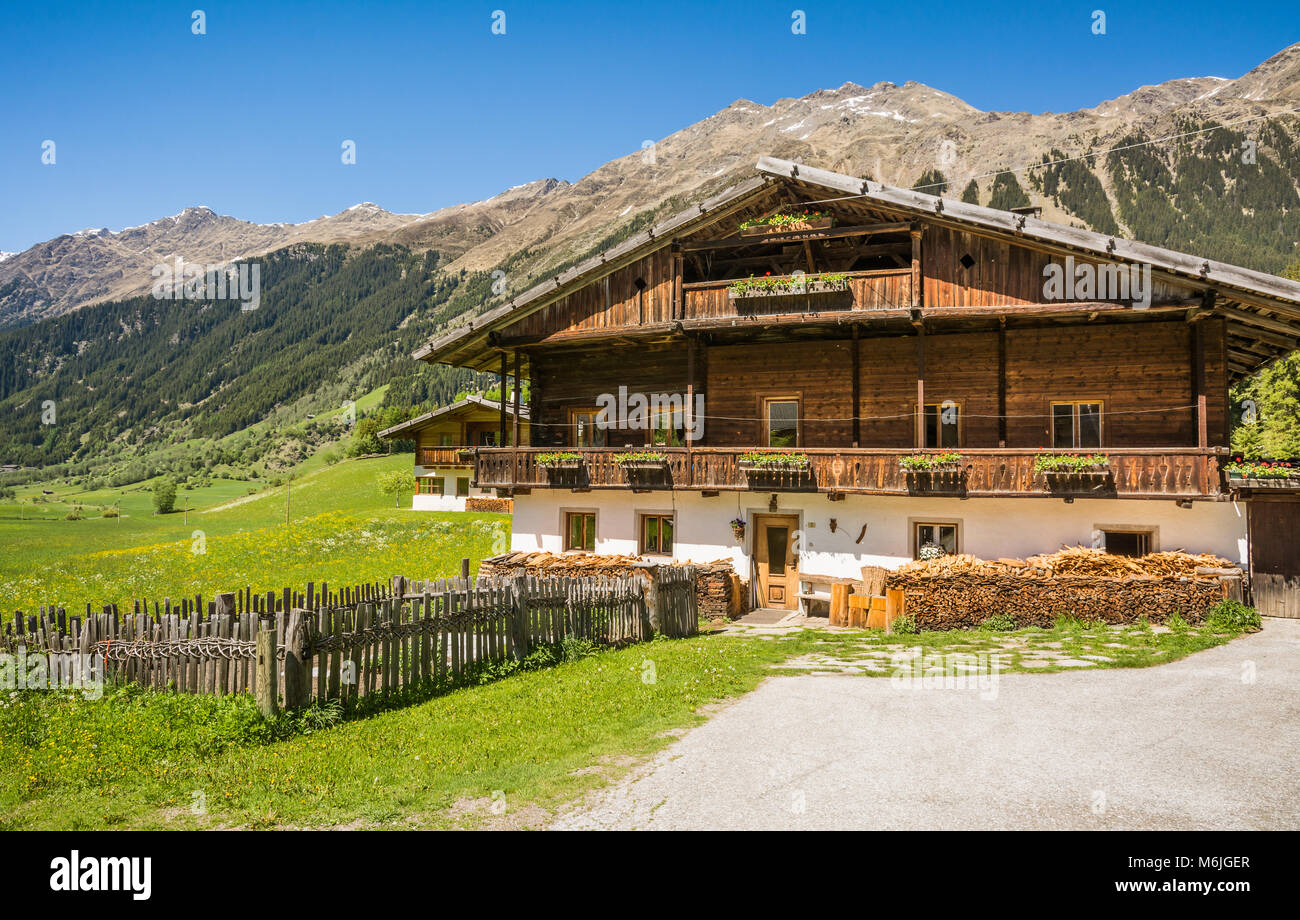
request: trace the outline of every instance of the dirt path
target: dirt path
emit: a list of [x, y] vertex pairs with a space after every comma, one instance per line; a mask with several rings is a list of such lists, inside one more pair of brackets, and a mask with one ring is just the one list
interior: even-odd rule
[[556, 828], [742, 829], [955, 828], [1152, 828], [1300, 828], [1300, 690], [1300, 621], [1271, 619], [1261, 632], [1161, 667], [1000, 676], [995, 691], [911, 688], [887, 678], [845, 675], [774, 677], [661, 752], [647, 766], [555, 821]]

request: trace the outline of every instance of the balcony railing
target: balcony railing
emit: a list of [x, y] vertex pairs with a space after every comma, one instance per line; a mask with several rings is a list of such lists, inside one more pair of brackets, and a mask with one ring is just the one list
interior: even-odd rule
[[812, 294], [789, 294], [733, 299], [728, 294], [732, 281], [703, 282], [684, 285], [685, 302], [684, 320], [703, 320], [721, 317], [754, 315], [763, 313], [861, 311], [909, 308], [911, 301], [911, 271], [891, 269], [848, 273], [847, 290]]
[[915, 452], [889, 449], [812, 448], [798, 450], [809, 458], [808, 469], [771, 471], [744, 469], [739, 458], [754, 448], [664, 448], [665, 461], [661, 469], [626, 469], [613, 459], [626, 448], [578, 449], [583, 461], [572, 468], [547, 468], [536, 462], [539, 454], [554, 453], [557, 448], [480, 448], [475, 451], [474, 478], [482, 488], [665, 489], [719, 491], [789, 491], [975, 497], [1102, 497], [1191, 499], [1217, 496], [1223, 493], [1221, 464], [1227, 450], [1187, 448], [1103, 449], [1110, 462], [1104, 471], [1079, 474], [1035, 473], [1035, 460], [1043, 451], [1032, 449], [963, 449], [957, 469], [925, 473], [902, 469], [899, 459]]
[[462, 456], [462, 452], [467, 449], [462, 447], [437, 447], [433, 448], [418, 448], [416, 462], [419, 466], [430, 467], [472, 467], [472, 460]]

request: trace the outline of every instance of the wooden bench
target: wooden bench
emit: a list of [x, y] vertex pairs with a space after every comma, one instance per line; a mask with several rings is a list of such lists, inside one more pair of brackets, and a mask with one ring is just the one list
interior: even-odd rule
[[840, 587], [846, 597], [849, 587], [859, 583], [856, 579], [841, 577], [800, 573], [799, 578], [799, 590], [797, 594], [800, 612], [807, 616], [817, 615], [812, 612], [812, 604], [826, 604], [828, 617], [835, 608], [836, 587]]

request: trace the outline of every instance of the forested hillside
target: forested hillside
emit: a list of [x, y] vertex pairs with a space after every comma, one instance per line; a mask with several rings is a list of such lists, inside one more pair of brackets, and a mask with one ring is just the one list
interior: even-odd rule
[[414, 386], [410, 353], [439, 324], [479, 302], [489, 293], [490, 278], [481, 275], [440, 272], [438, 252], [419, 253], [384, 244], [357, 251], [343, 246], [302, 245], [262, 258], [262, 294], [259, 309], [244, 312], [237, 301], [168, 300], [145, 297], [91, 306], [64, 316], [0, 334], [0, 410], [7, 420], [0, 438], [0, 454], [6, 462], [37, 466], [112, 457], [155, 444], [221, 437], [267, 419], [278, 409], [303, 399], [302, 411], [345, 404], [379, 385], [401, 378], [401, 393], [417, 405], [446, 402], [459, 390], [480, 386], [479, 375], [443, 368], [425, 369]]

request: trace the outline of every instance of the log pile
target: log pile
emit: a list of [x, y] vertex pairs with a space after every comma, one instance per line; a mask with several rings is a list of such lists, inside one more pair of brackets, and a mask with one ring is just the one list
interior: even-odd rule
[[[639, 575], [649, 580], [658, 567], [677, 565], [682, 563], [660, 563], [629, 555], [560, 554], [545, 552], [521, 552], [508, 553], [484, 560], [479, 567], [479, 576], [505, 576], [524, 574], [541, 576], [560, 575], [569, 577]], [[729, 559], [706, 563], [695, 563], [696, 593], [701, 615], [710, 619], [733, 618], [742, 614], [746, 607], [745, 586], [736, 575]]]
[[735, 573], [730, 560], [696, 566], [696, 592], [701, 616], [711, 620], [736, 618], [747, 611], [747, 586]]
[[1062, 614], [1110, 623], [1132, 623], [1144, 615], [1153, 623], [1163, 622], [1176, 613], [1191, 624], [1202, 620], [1207, 610], [1228, 594], [1225, 579], [1240, 578], [1241, 571], [1218, 557], [1177, 552], [1153, 553], [1139, 558], [1117, 556], [1076, 546], [1056, 553], [1024, 559], [980, 560], [972, 556], [960, 555], [907, 564], [889, 576], [887, 586], [904, 591], [904, 611], [923, 629], [974, 628], [993, 615], [1010, 614], [1019, 626], [1050, 626]]
[[513, 508], [513, 501], [509, 498], [500, 498], [488, 496], [467, 496], [466, 501], [466, 512], [511, 513]]
[[971, 574], [990, 575], [1014, 575], [1031, 578], [1049, 578], [1057, 576], [1138, 577], [1190, 577], [1203, 573], [1197, 570], [1237, 571], [1228, 561], [1211, 554], [1189, 554], [1181, 552], [1160, 552], [1138, 557], [1118, 556], [1099, 550], [1076, 546], [1065, 548], [1053, 554], [1032, 556], [1024, 560], [1012, 559], [982, 560], [970, 555], [950, 555], [931, 560], [921, 560], [908, 563], [896, 570], [896, 575], [931, 577]]

